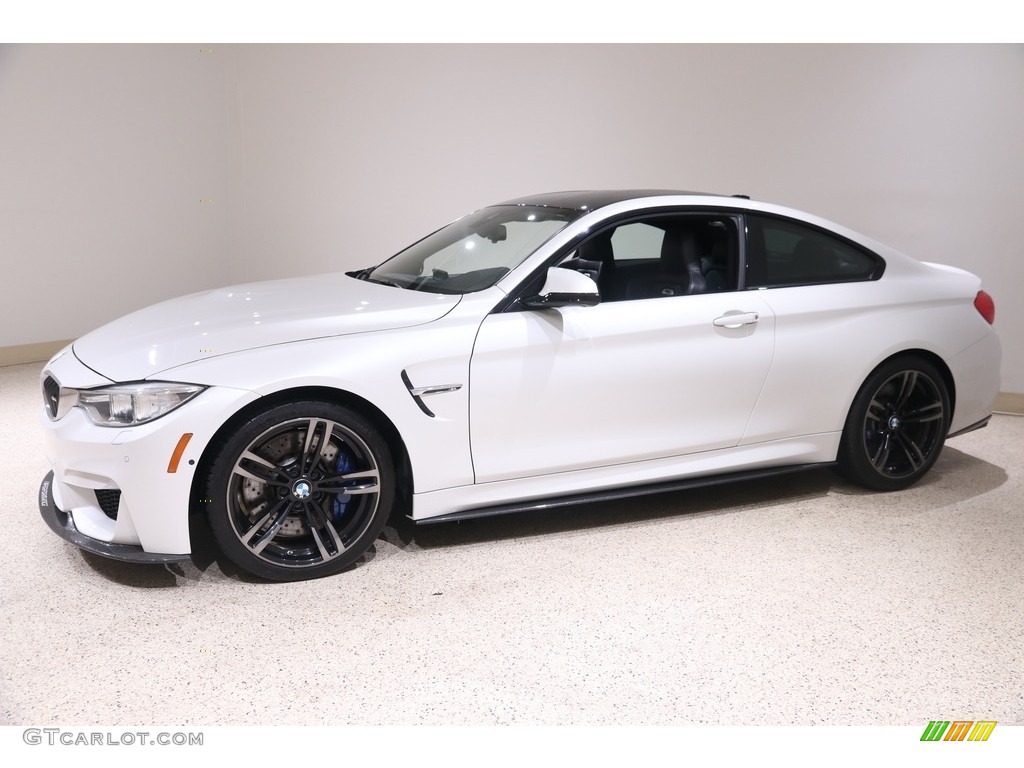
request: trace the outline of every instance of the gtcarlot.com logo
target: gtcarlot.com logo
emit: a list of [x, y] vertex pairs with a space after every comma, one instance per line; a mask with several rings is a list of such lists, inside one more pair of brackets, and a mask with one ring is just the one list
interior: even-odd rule
[[22, 739], [27, 745], [100, 746], [203, 746], [203, 733], [131, 731], [83, 731], [54, 728], [28, 728], [23, 731]]
[[994, 721], [936, 721], [930, 721], [921, 737], [920, 741], [987, 741], [998, 722]]

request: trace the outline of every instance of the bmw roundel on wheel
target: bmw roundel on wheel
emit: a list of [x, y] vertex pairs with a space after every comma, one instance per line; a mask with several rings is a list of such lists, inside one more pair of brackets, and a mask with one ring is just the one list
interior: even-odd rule
[[47, 457], [52, 467], [40, 490], [39, 510], [54, 532], [83, 549], [125, 561], [162, 563], [190, 557], [189, 515], [205, 515], [223, 554], [247, 572], [272, 580], [297, 580], [335, 573], [360, 560], [394, 512], [426, 524], [592, 499], [614, 498], [826, 465], [866, 488], [893, 492], [917, 482], [937, 460], [946, 438], [987, 424], [999, 385], [1000, 345], [992, 326], [995, 306], [974, 274], [949, 266], [920, 262], [837, 225], [795, 210], [736, 197], [636, 190], [547, 193], [479, 209], [376, 266], [353, 272], [233, 286], [178, 298], [133, 313], [76, 340], [47, 363], [42, 376]]

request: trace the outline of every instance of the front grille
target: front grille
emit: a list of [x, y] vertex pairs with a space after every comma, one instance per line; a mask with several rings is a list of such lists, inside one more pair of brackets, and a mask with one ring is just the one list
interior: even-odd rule
[[100, 489], [95, 491], [98, 504], [106, 516], [112, 520], [116, 521], [121, 493], [121, 490], [112, 490]]
[[43, 380], [44, 405], [51, 421], [55, 419], [58, 411], [60, 394], [60, 385], [52, 376], [48, 375]]

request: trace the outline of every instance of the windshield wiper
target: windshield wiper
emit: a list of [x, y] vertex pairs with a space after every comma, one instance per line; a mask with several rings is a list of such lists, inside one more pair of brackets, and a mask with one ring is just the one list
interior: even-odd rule
[[363, 279], [369, 282], [398, 288], [403, 288], [406, 287], [395, 281], [377, 279], [367, 276]]

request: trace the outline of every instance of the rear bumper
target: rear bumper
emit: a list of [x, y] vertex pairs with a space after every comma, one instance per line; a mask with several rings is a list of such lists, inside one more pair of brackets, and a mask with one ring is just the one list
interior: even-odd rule
[[990, 330], [982, 338], [947, 361], [955, 382], [955, 404], [949, 437], [959, 435], [981, 427], [991, 417], [995, 400], [1000, 389], [1001, 375], [1001, 346], [998, 336]]
[[166, 554], [145, 552], [140, 545], [110, 543], [84, 535], [76, 528], [72, 515], [59, 509], [54, 499], [53, 490], [54, 473], [50, 470], [40, 485], [38, 503], [41, 516], [48, 526], [60, 537], [86, 551], [119, 561], [150, 564], [159, 564], [191, 560], [190, 554]]

